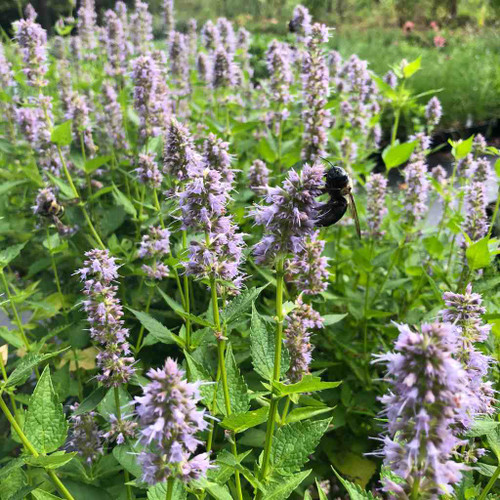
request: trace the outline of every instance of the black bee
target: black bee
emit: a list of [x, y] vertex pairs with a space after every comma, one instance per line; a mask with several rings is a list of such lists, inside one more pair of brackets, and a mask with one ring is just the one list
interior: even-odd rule
[[356, 230], [359, 238], [361, 238], [361, 233], [358, 215], [352, 191], [352, 187], [350, 179], [345, 170], [341, 167], [332, 165], [331, 169], [326, 173], [325, 192], [331, 198], [325, 203], [321, 204], [318, 210], [318, 217], [315, 224], [320, 227], [325, 227], [330, 226], [338, 222], [345, 214], [349, 205], [356, 226]]
[[289, 31], [291, 33], [295, 33], [297, 31], [297, 27], [295, 25], [294, 21], [292, 20], [291, 19], [288, 25]]

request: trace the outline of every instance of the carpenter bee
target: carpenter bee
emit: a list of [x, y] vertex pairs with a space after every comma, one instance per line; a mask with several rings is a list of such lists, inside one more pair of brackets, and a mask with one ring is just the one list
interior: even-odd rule
[[[57, 231], [61, 234], [68, 234], [71, 232], [71, 228], [62, 223], [60, 219], [64, 216], [65, 211], [65, 207], [61, 204], [54, 198], [46, 198], [37, 208], [36, 213], [42, 217], [46, 218], [51, 220], [56, 227]], [[77, 204], [81, 201], [77, 198], [74, 199], [67, 202], [73, 204]]]
[[350, 179], [345, 170], [341, 167], [333, 165], [327, 160], [331, 167], [327, 172], [324, 192], [329, 195], [329, 200], [318, 207], [318, 217], [315, 224], [320, 227], [325, 227], [330, 226], [338, 222], [345, 214], [349, 205], [356, 226], [356, 230], [359, 238], [361, 238], [360, 224], [354, 199], [352, 192], [352, 187]]

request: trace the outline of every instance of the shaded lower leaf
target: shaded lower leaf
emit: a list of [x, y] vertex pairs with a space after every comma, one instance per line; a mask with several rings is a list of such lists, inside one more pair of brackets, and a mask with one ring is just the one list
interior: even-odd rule
[[257, 410], [241, 413], [234, 413], [224, 418], [225, 419], [219, 424], [224, 428], [238, 433], [266, 422], [269, 412], [269, 407], [263, 407]]
[[54, 454], [48, 455], [41, 455], [37, 457], [29, 456], [24, 457], [25, 463], [33, 467], [40, 467], [46, 469], [56, 469], [65, 465], [71, 461], [75, 457], [76, 453], [55, 452]]
[[272, 483], [265, 489], [264, 496], [265, 500], [283, 500], [287, 499], [298, 486], [308, 477], [312, 470], [307, 470], [290, 477], [281, 479], [281, 480]]
[[80, 415], [86, 413], [95, 409], [103, 399], [106, 395], [109, 389], [103, 386], [101, 386], [96, 389], [86, 398], [83, 401], [73, 413], [73, 415]]

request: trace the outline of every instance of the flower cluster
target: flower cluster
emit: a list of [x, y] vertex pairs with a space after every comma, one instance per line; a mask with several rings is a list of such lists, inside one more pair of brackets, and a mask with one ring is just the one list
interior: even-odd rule
[[475, 163], [475, 169], [473, 175], [474, 182], [483, 183], [486, 188], [490, 180], [494, 177], [492, 171], [490, 163], [487, 158], [482, 157], [477, 159]]
[[118, 419], [115, 415], [111, 414], [109, 415], [110, 423], [110, 428], [108, 432], [103, 436], [107, 441], [111, 442], [115, 441], [117, 445], [121, 445], [128, 439], [133, 439], [136, 435], [138, 423], [128, 418], [124, 418]]
[[236, 76], [235, 65], [232, 53], [229, 52], [220, 44], [215, 51], [214, 55], [212, 77], [212, 84], [214, 88], [225, 87], [232, 87], [236, 85]]
[[453, 425], [466, 401], [462, 383], [464, 373], [459, 362], [452, 358], [457, 343], [456, 330], [450, 323], [423, 324], [416, 332], [405, 325], [398, 325], [399, 335], [395, 345], [395, 352], [378, 356], [378, 360], [387, 363], [387, 378], [392, 387], [391, 391], [380, 399], [385, 407], [383, 415], [388, 420], [383, 452], [386, 466], [398, 477], [399, 481], [384, 478], [384, 490], [395, 498], [408, 498], [413, 488], [418, 488], [419, 498], [436, 498], [441, 494], [452, 494], [451, 485], [459, 483], [464, 465], [451, 459], [452, 453], [461, 442], [454, 434]]
[[204, 453], [193, 456], [201, 442], [195, 435], [208, 427], [204, 410], [198, 410], [196, 406], [200, 399], [199, 390], [199, 383], [189, 383], [184, 378], [184, 373], [172, 358], [167, 358], [163, 369], [151, 369], [148, 373], [149, 383], [143, 389], [143, 396], [134, 398], [140, 427], [140, 441], [147, 449], [141, 452], [138, 459], [143, 471], [142, 480], [152, 485], [174, 477], [186, 482], [204, 477], [210, 466], [208, 454]]
[[138, 254], [141, 259], [152, 259], [153, 261], [152, 265], [143, 264], [142, 269], [150, 279], [161, 280], [168, 276], [169, 272], [167, 266], [161, 262], [162, 257], [167, 256], [170, 252], [170, 230], [152, 226], [149, 228], [148, 233], [142, 237]]
[[367, 180], [365, 188], [366, 188], [367, 205], [366, 209], [367, 215], [367, 223], [370, 236], [374, 238], [382, 237], [383, 233], [381, 230], [382, 220], [387, 212], [386, 201], [387, 179], [384, 175], [375, 173], [370, 175]]
[[302, 158], [307, 161], [315, 161], [318, 157], [326, 156], [327, 132], [330, 121], [330, 111], [325, 107], [329, 93], [329, 76], [327, 63], [323, 51], [323, 46], [328, 40], [328, 30], [325, 25], [316, 23], [312, 26], [310, 34], [307, 38], [307, 50], [304, 56], [302, 71], [302, 81], [304, 97], [304, 105], [302, 113], [302, 118], [304, 125]]
[[327, 257], [322, 257], [322, 253], [324, 249], [325, 241], [319, 239], [319, 232], [317, 231], [304, 238], [301, 249], [293, 255], [293, 258], [287, 260], [285, 264], [285, 268], [287, 280], [295, 283], [299, 291], [305, 294], [312, 295], [318, 294], [326, 290], [328, 283], [329, 274], [327, 269], [328, 261]]
[[427, 168], [424, 160], [418, 159], [410, 160], [403, 173], [405, 180], [404, 201], [403, 199], [405, 215], [404, 216], [405, 220], [412, 223], [421, 220], [428, 209], [427, 201], [429, 189], [429, 181], [427, 175]]
[[220, 35], [218, 30], [211, 20], [209, 20], [203, 25], [201, 33], [203, 46], [209, 51], [215, 50], [218, 46], [220, 42]]
[[487, 340], [492, 326], [482, 322], [482, 316], [485, 312], [480, 294], [472, 292], [472, 286], [469, 282], [463, 294], [447, 292], [442, 296], [446, 307], [441, 313], [443, 320], [454, 324], [458, 331], [458, 341], [454, 356], [462, 365], [465, 371], [465, 376], [463, 383], [467, 391], [469, 404], [465, 412], [461, 415], [460, 422], [464, 428], [469, 428], [476, 417], [494, 413], [494, 395], [491, 382], [484, 381], [493, 358], [484, 354], [476, 348], [476, 344]]
[[24, 66], [23, 71], [26, 76], [28, 85], [38, 88], [45, 87], [48, 83], [45, 77], [48, 69], [47, 60], [47, 34], [45, 30], [31, 18], [26, 19], [22, 19], [14, 23], [15, 38], [21, 50], [22, 57]]
[[295, 8], [293, 12], [292, 18], [289, 24], [290, 30], [296, 34], [299, 41], [304, 41], [306, 37], [310, 35], [311, 29], [311, 16], [308, 9], [302, 5], [298, 4]]
[[174, 0], [164, 0], [163, 6], [164, 10], [165, 31], [167, 38], [171, 32], [175, 29], [174, 6]]
[[295, 383], [301, 380], [303, 376], [309, 373], [309, 366], [312, 359], [312, 353], [313, 347], [310, 341], [311, 330], [318, 329], [323, 327], [323, 320], [320, 314], [314, 310], [311, 306], [303, 302], [300, 296], [296, 302], [295, 307], [290, 314], [286, 316], [287, 326], [284, 331], [284, 343], [288, 350], [290, 357], [290, 367], [288, 372], [288, 376], [291, 382]]
[[196, 54], [198, 40], [197, 27], [197, 23], [196, 19], [192, 18], [188, 20], [187, 33], [187, 42], [189, 54], [191, 58]]
[[203, 161], [201, 155], [196, 151], [191, 134], [186, 126], [178, 122], [175, 118], [171, 118], [167, 133], [165, 140], [163, 159], [163, 170], [165, 174], [170, 176], [179, 181], [184, 181], [197, 174], [201, 173], [203, 169]]
[[103, 108], [103, 112], [99, 118], [100, 122], [103, 124], [103, 128], [106, 132], [106, 136], [115, 149], [120, 150], [124, 150], [128, 148], [128, 143], [125, 136], [125, 132], [123, 124], [123, 115], [121, 106], [119, 102], [117, 93], [113, 85], [106, 83], [103, 86], [102, 98]]
[[234, 54], [236, 47], [236, 39], [234, 31], [232, 24], [226, 17], [221, 17], [217, 19], [216, 26], [218, 30], [219, 36], [219, 41], [228, 53]]
[[487, 234], [488, 230], [488, 221], [486, 211], [486, 192], [485, 185], [482, 183], [473, 181], [470, 185], [466, 186], [465, 191], [465, 219], [463, 223], [463, 229], [465, 232], [473, 242], [479, 240]]
[[78, 10], [78, 21], [77, 25], [79, 41], [80, 41], [82, 49], [82, 53], [86, 59], [94, 59], [95, 55], [93, 52], [97, 44], [96, 36], [97, 27], [96, 23], [97, 15], [95, 9], [95, 4], [94, 0], [83, 0], [79, 9]]
[[290, 252], [294, 254], [301, 250], [304, 238], [314, 232], [314, 222], [319, 204], [316, 199], [322, 192], [324, 185], [324, 167], [318, 163], [311, 165], [305, 164], [300, 172], [290, 170], [282, 187], [267, 187], [265, 198], [266, 205], [257, 205], [249, 214], [254, 217], [256, 224], [264, 227], [265, 233], [260, 242], [255, 245], [254, 254], [258, 263], [265, 263], [273, 260], [279, 255], [285, 255]]
[[139, 54], [146, 54], [150, 48], [153, 37], [153, 18], [148, 9], [148, 4], [140, 0], [135, 1], [135, 10], [131, 17], [130, 22], [131, 26], [133, 26], [132, 35], [132, 40], [135, 48], [135, 52]]
[[126, 69], [126, 63], [127, 51], [123, 49], [126, 45], [126, 37], [122, 21], [116, 12], [110, 9], [109, 9], [104, 13], [105, 25], [105, 43], [107, 54], [107, 58], [106, 71], [109, 76], [119, 76], [123, 75]]
[[72, 91], [69, 97], [68, 106], [65, 116], [67, 120], [72, 120], [73, 132], [77, 140], [78, 144], [82, 143], [85, 147], [86, 151], [89, 156], [94, 156], [97, 150], [96, 146], [93, 139], [90, 117], [90, 111], [85, 96], [75, 91]]
[[432, 127], [436, 126], [439, 122], [441, 118], [442, 114], [442, 107], [440, 102], [438, 98], [434, 96], [434, 97], [430, 99], [425, 109], [425, 115], [427, 122], [428, 127]]
[[141, 183], [156, 189], [161, 187], [163, 176], [161, 172], [155, 159], [155, 155], [151, 153], [140, 153], [138, 156], [138, 167], [135, 169], [138, 179]]
[[437, 167], [432, 168], [431, 173], [431, 177], [440, 185], [444, 185], [446, 184], [447, 176], [446, 170], [440, 165], [435, 166]]
[[230, 184], [234, 181], [234, 171], [230, 168], [232, 159], [228, 151], [229, 143], [223, 140], [212, 133], [210, 133], [204, 143], [203, 148], [203, 159], [205, 166], [213, 169], [217, 171], [221, 174], [221, 181]]
[[176, 82], [182, 86], [185, 86], [188, 80], [189, 72], [189, 68], [188, 53], [186, 45], [186, 36], [181, 33], [175, 31], [171, 31], [169, 39], [169, 53], [170, 71], [171, 75]]
[[170, 112], [166, 90], [161, 81], [161, 74], [157, 64], [151, 55], [147, 54], [136, 58], [132, 63], [133, 72], [132, 77], [134, 85], [134, 104], [140, 118], [141, 124], [141, 135], [145, 138], [159, 135], [164, 128]]
[[211, 59], [206, 53], [200, 52], [197, 57], [196, 65], [198, 74], [200, 81], [206, 84], [211, 84], [213, 76], [212, 63]]
[[[75, 450], [89, 466], [101, 456], [104, 455], [104, 434], [99, 428], [97, 421], [97, 414], [92, 411], [79, 415], [72, 415], [70, 418], [70, 437], [68, 441], [69, 450]], [[69, 409], [74, 413], [78, 408], [78, 403], [73, 404]]]
[[108, 387], [117, 387], [128, 382], [134, 372], [133, 364], [134, 360], [130, 353], [130, 346], [128, 342], [129, 331], [124, 326], [122, 306], [117, 296], [118, 287], [112, 284], [118, 277], [118, 266], [107, 250], [94, 249], [84, 253], [87, 258], [83, 267], [76, 272], [84, 283], [83, 293], [87, 296], [82, 304], [89, 320], [91, 338], [101, 345], [101, 349], [97, 357], [97, 364], [101, 372], [96, 379]]
[[249, 185], [252, 190], [257, 194], [261, 194], [262, 191], [264, 191], [269, 181], [269, 170], [267, 166], [264, 161], [257, 159], [252, 164], [250, 167], [248, 176], [249, 180]]
[[293, 82], [293, 74], [291, 70], [292, 59], [291, 61], [290, 47], [286, 43], [277, 41], [275, 39], [270, 42], [266, 52], [266, 61], [267, 69], [271, 77], [270, 83], [272, 95], [272, 99], [279, 104], [285, 104], [290, 101], [290, 86]]

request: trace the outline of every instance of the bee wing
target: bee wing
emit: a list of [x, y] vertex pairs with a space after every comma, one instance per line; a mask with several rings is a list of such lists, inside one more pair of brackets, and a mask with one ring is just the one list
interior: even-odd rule
[[348, 196], [349, 200], [349, 204], [352, 216], [355, 222], [356, 230], [358, 236], [361, 240], [361, 232], [359, 219], [357, 210], [354, 198], [351, 192]]

